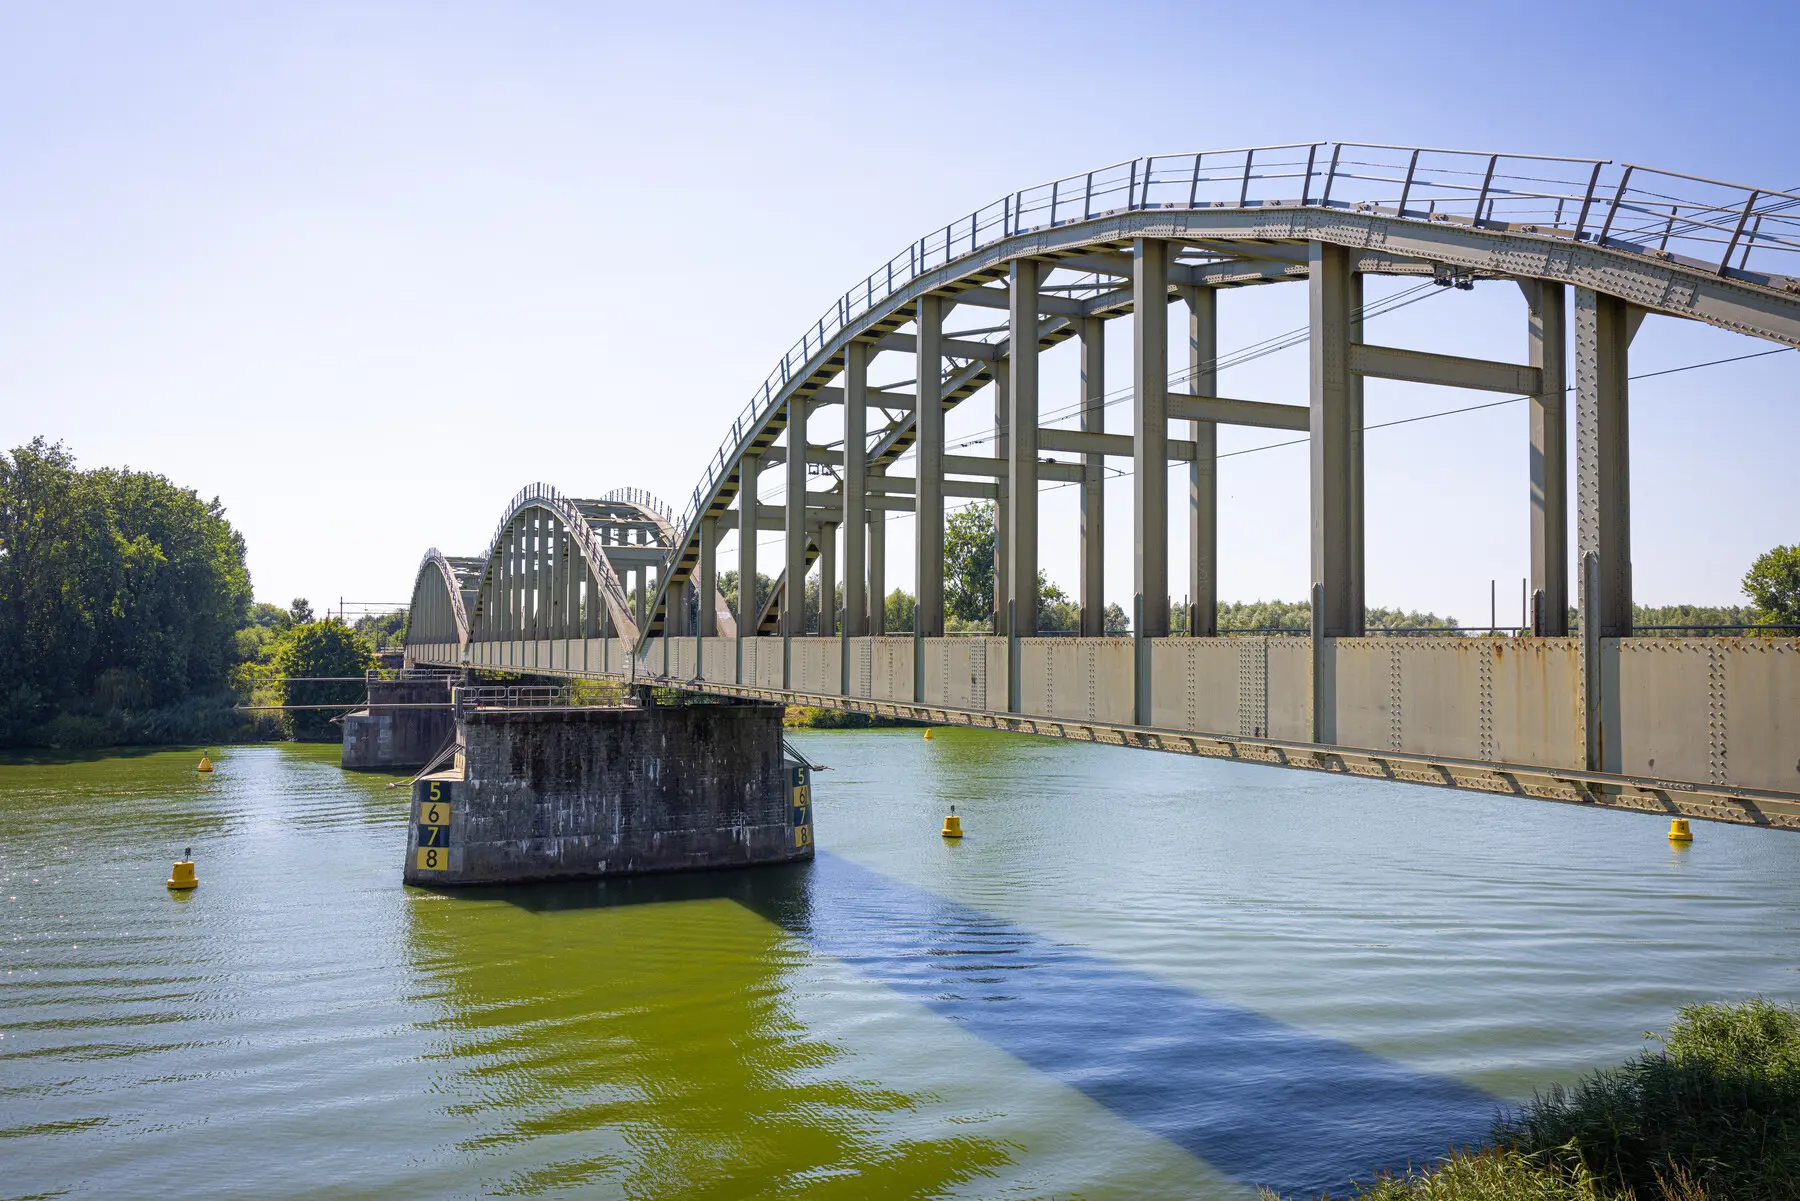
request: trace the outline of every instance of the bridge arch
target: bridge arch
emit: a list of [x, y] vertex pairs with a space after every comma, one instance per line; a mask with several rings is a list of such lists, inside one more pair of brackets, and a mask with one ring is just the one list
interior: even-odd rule
[[405, 643], [410, 667], [416, 646], [428, 645], [439, 649], [454, 648], [454, 662], [466, 662], [471, 633], [468, 609], [475, 599], [485, 562], [480, 558], [446, 556], [434, 547], [427, 551], [419, 566], [409, 606]]
[[[647, 495], [620, 489], [597, 501], [570, 501], [539, 485], [514, 498], [494, 535], [468, 615], [472, 665], [654, 678], [675, 687], [1471, 788], [1800, 828], [1800, 779], [1781, 733], [1800, 721], [1800, 638], [1664, 639], [1632, 636], [1628, 347], [1645, 314], [1665, 314], [1800, 348], [1800, 195], [1601, 160], [1319, 143], [1134, 159], [1013, 193], [928, 233], [836, 298], [751, 395], [678, 516]], [[1519, 640], [1367, 636], [1362, 589], [1362, 380], [1370, 377], [1507, 393], [1530, 404], [1531, 613]], [[1310, 439], [1311, 631], [1295, 638], [1215, 638], [1218, 425], [1300, 431]], [[1528, 362], [1499, 362], [1383, 346], [1365, 338], [1362, 281], [1373, 274], [1453, 287], [1508, 280], [1523, 293]], [[1303, 404], [1218, 396], [1217, 309], [1233, 288], [1303, 282], [1308, 292], [1309, 385]], [[999, 531], [992, 637], [944, 638], [945, 498], [992, 499]], [[1039, 486], [1052, 481], [1082, 487], [1081, 639], [1035, 638]], [[1136, 605], [1126, 637], [1104, 637], [1099, 544], [1107, 458], [1131, 460]], [[918, 613], [907, 638], [882, 637], [885, 515], [912, 512]], [[1038, 354], [1065, 341], [1083, 350], [1077, 429], [1061, 428], [1039, 407]], [[1130, 434], [1105, 431], [1104, 323], [1120, 318], [1133, 329]], [[996, 400], [991, 453], [945, 445], [945, 414], [988, 387]], [[1170, 464], [1188, 463], [1189, 580], [1170, 581]], [[717, 546], [735, 530], [744, 614], [736, 629], [717, 587]], [[783, 533], [773, 598], [754, 610], [757, 530]], [[582, 665], [571, 644], [514, 656], [507, 645], [579, 624]], [[1169, 305], [1188, 309], [1187, 368], [1170, 373]], [[822, 445], [807, 436], [809, 413], [840, 405], [844, 439]], [[797, 585], [820, 562], [822, 621], [811, 629]], [[870, 371], [899, 355], [912, 380], [880, 386]], [[1192, 598], [1185, 637], [1173, 638], [1170, 597]], [[767, 467], [784, 468], [786, 504], [761, 493]], [[1566, 446], [1568, 394], [1573, 393], [1575, 446]], [[911, 477], [889, 470], [910, 453]]]
[[[1088, 274], [1092, 285], [1037, 298], [1038, 349], [1080, 336], [1087, 323], [1136, 313], [1134, 247], [1148, 242], [1170, 248], [1158, 288], [1169, 301], [1220, 289], [1311, 280], [1313, 247], [1339, 248], [1331, 267], [1352, 282], [1367, 274], [1414, 276], [1463, 285], [1477, 279], [1515, 279], [1525, 288], [1567, 284], [1606, 302], [1592, 318], [1614, 352], [1648, 311], [1691, 319], [1791, 346], [1800, 346], [1800, 195], [1604, 160], [1339, 143], [1316, 143], [1136, 158], [1013, 193], [923, 236], [845, 292], [784, 356], [736, 418], [679, 518], [667, 587], [686, 587], [743, 485], [743, 463], [775, 460], [795, 405], [842, 404], [852, 354], [916, 347], [921, 302], [941, 334], [943, 310], [969, 304], [1013, 316], [1009, 294], [1016, 263]], [[974, 343], [938, 342], [943, 408], [949, 410], [1013, 367], [1012, 335]], [[747, 632], [772, 632], [789, 570], [806, 570], [822, 551], [805, 518], [795, 518], [772, 600]], [[919, 439], [914, 412], [871, 434], [863, 470], [878, 475]], [[1404, 361], [1390, 354], [1354, 373], [1467, 384], [1456, 363]], [[1187, 411], [1214, 418], [1292, 422], [1295, 416], [1232, 406], [1188, 406]], [[665, 632], [666, 595], [658, 591], [640, 635], [645, 640]], [[1475, 372], [1473, 387], [1527, 377]], [[1602, 566], [1614, 577], [1626, 570], [1616, 553]], [[1547, 608], [1556, 608], [1557, 581], [1546, 579]], [[1564, 336], [1561, 310], [1552, 314], [1555, 336]], [[865, 596], [863, 614], [845, 620], [873, 622]]]

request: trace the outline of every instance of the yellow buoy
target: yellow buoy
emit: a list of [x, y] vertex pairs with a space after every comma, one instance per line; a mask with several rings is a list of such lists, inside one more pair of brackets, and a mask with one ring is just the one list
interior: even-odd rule
[[1689, 820], [1681, 818], [1673, 818], [1667, 838], [1672, 842], [1679, 842], [1683, 843], [1693, 841], [1693, 836], [1690, 829]]
[[191, 890], [197, 887], [197, 880], [194, 863], [191, 857], [191, 847], [184, 849], [185, 859], [173, 862], [171, 876], [166, 882], [167, 889], [179, 891]]
[[961, 839], [963, 835], [960, 818], [952, 805], [949, 815], [945, 817], [941, 833], [942, 837], [948, 839]]
[[924, 732], [923, 737], [926, 740], [932, 740], [934, 736], [933, 728], [928, 727]]
[[201, 773], [210, 773], [214, 771], [214, 767], [207, 753], [203, 751], [203, 755], [197, 766], [196, 770]]

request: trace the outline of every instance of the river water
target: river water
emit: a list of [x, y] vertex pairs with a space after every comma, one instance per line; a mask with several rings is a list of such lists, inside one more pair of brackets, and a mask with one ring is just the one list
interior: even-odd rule
[[[406, 794], [336, 768], [336, 747], [229, 748], [209, 779], [180, 751], [0, 768], [0, 1196], [404, 1197], [408, 1196], [1245, 1198], [1256, 1181], [1298, 1194], [1480, 1137], [1499, 1106], [1633, 1054], [1684, 1002], [1800, 992], [1800, 836], [1699, 824], [1692, 849], [1671, 848], [1662, 819], [1070, 743], [943, 729], [799, 734], [795, 740], [816, 761], [817, 862], [796, 868], [440, 894], [401, 886]], [[202, 885], [175, 896], [162, 886], [170, 860], [192, 844]], [[936, 834], [951, 803], [969, 831], [960, 844]]]

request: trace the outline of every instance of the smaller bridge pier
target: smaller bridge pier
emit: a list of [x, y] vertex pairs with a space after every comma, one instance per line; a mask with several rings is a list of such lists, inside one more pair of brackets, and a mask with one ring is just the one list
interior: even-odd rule
[[619, 688], [613, 698], [590, 704], [547, 703], [521, 689], [457, 689], [458, 752], [454, 768], [415, 781], [404, 877], [409, 885], [446, 886], [608, 876], [740, 866], [805, 859], [813, 855], [809, 767], [784, 755], [780, 705]]
[[448, 743], [455, 728], [450, 707], [452, 683], [461, 674], [447, 671], [410, 669], [395, 679], [368, 678], [368, 706], [343, 718], [341, 766], [347, 770], [386, 771], [409, 771], [424, 768]]

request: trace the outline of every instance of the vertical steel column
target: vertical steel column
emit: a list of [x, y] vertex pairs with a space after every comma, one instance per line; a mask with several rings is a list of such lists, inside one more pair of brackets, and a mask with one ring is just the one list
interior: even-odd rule
[[717, 576], [716, 549], [719, 536], [718, 520], [713, 517], [705, 517], [700, 524], [699, 537], [699, 606], [697, 636], [702, 637], [717, 637]]
[[993, 559], [993, 631], [996, 636], [1005, 636], [1009, 633], [1008, 616], [1009, 605], [1008, 544], [1011, 534], [1010, 482], [1007, 473], [1010, 469], [1010, 385], [1011, 373], [1010, 360], [1003, 359], [992, 364], [994, 400], [995, 457], [1008, 466], [996, 477], [995, 528]]
[[1007, 592], [1011, 607], [1007, 629], [1017, 639], [1037, 635], [1039, 516], [1039, 294], [1042, 272], [1039, 261], [1017, 258], [1010, 265], [1009, 289], [1010, 301], [1010, 419], [1008, 463], [1009, 535], [1006, 557], [1009, 580]]
[[[1196, 456], [1189, 469], [1188, 572], [1188, 628], [1191, 636], [1210, 637], [1217, 633], [1217, 423], [1197, 420], [1189, 423]], [[1180, 289], [1189, 309], [1188, 349], [1189, 391], [1202, 396], [1217, 396], [1217, 290], [1210, 287], [1185, 287]]]
[[1323, 609], [1316, 624], [1326, 638], [1361, 636], [1363, 615], [1354, 606], [1352, 557], [1355, 533], [1353, 474], [1353, 404], [1349, 358], [1352, 275], [1346, 248], [1315, 242], [1310, 244], [1310, 335], [1311, 571], [1314, 586], [1322, 586]]
[[1311, 584], [1312, 614], [1311, 730], [1313, 742], [1336, 742], [1335, 660], [1330, 647], [1333, 639], [1363, 634], [1363, 614], [1357, 599], [1355, 558], [1360, 546], [1357, 516], [1356, 460], [1357, 392], [1349, 360], [1356, 287], [1347, 249], [1314, 241], [1309, 245]]
[[580, 616], [581, 585], [586, 569], [578, 534], [574, 527], [567, 527], [565, 535], [564, 547], [565, 565], [564, 577], [565, 619], [563, 638], [579, 637], [580, 632]]
[[[868, 633], [872, 636], [886, 635], [885, 584], [886, 546], [885, 539], [886, 509], [870, 507], [867, 516], [867, 538], [869, 589], [869, 618]], [[885, 466], [870, 468], [871, 478], [885, 476]]]
[[1531, 603], [1529, 621], [1535, 636], [1566, 637], [1568, 600], [1566, 393], [1566, 291], [1561, 283], [1520, 280], [1529, 312], [1529, 363], [1542, 372], [1542, 392], [1531, 398], [1529, 437], [1530, 532], [1531, 556], [1530, 573]]
[[647, 623], [646, 578], [649, 572], [646, 567], [640, 566], [633, 569], [634, 599], [635, 619], [641, 635]]
[[543, 533], [540, 509], [527, 510], [527, 599], [526, 606], [527, 622], [526, 639], [535, 643], [541, 636], [543, 587], [541, 579], [543, 560]]
[[1633, 629], [1630, 532], [1628, 349], [1633, 327], [1627, 302], [1580, 287], [1575, 288], [1577, 515], [1578, 552], [1583, 566], [1580, 593], [1586, 757], [1589, 770], [1617, 770], [1621, 759], [1615, 723], [1608, 720], [1617, 704], [1606, 695], [1603, 665], [1604, 639], [1629, 637]]
[[[1081, 635], [1096, 638], [1104, 633], [1104, 535], [1105, 457], [1097, 452], [1082, 455], [1083, 473], [1080, 495], [1080, 567], [1079, 600], [1081, 612]], [[1098, 317], [1085, 317], [1080, 323], [1080, 430], [1090, 433], [1104, 433], [1105, 360], [1104, 321]]]
[[563, 528], [560, 519], [551, 517], [546, 520], [545, 531], [547, 550], [544, 569], [545, 605], [544, 636], [551, 641], [545, 666], [552, 668], [557, 666], [555, 640], [559, 638], [562, 619], [562, 595], [565, 585], [561, 555], [563, 539]]
[[744, 674], [744, 651], [747, 639], [755, 637], [760, 613], [756, 601], [758, 589], [757, 539], [758, 479], [761, 467], [759, 455], [744, 454], [739, 463], [738, 522], [738, 598], [736, 612], [737, 637], [736, 648], [736, 682], [741, 685], [747, 683]]
[[1631, 336], [1627, 302], [1586, 289], [1576, 288], [1577, 453], [1578, 533], [1580, 554], [1598, 554], [1600, 571], [1598, 596], [1584, 599], [1584, 611], [1591, 604], [1601, 638], [1628, 637], [1632, 628], [1628, 397], [1628, 348]]
[[845, 348], [844, 392], [845, 398], [845, 421], [843, 493], [844, 571], [844, 636], [861, 637], [867, 633], [866, 538], [867, 510], [867, 370], [871, 347], [864, 341], [851, 341]]
[[[1360, 374], [1350, 372], [1346, 384], [1348, 412], [1346, 419], [1349, 430], [1349, 463], [1350, 502], [1348, 518], [1350, 530], [1349, 569], [1350, 607], [1359, 636], [1365, 632], [1366, 613], [1364, 579], [1365, 548], [1364, 543], [1364, 381]], [[1362, 342], [1363, 273], [1352, 271], [1349, 277], [1349, 341], [1354, 344]]]
[[1134, 354], [1134, 533], [1136, 537], [1134, 583], [1134, 721], [1149, 725], [1151, 707], [1150, 640], [1168, 634], [1168, 420], [1167, 416], [1169, 248], [1165, 241], [1137, 238], [1133, 244]]
[[806, 524], [807, 476], [807, 454], [806, 403], [797, 394], [787, 401], [787, 447], [785, 552], [786, 588], [783, 631], [789, 637], [805, 634], [804, 596], [807, 567], [806, 553], [808, 544]]
[[[943, 495], [944, 415], [942, 403], [942, 340], [943, 298], [927, 294], [917, 300], [916, 333], [916, 489], [915, 493], [916, 593], [915, 639], [942, 636], [944, 625], [944, 510]], [[923, 654], [916, 656], [915, 682], [918, 699], [923, 699]]]
[[826, 521], [820, 524], [818, 537], [819, 555], [819, 618], [817, 637], [837, 637], [837, 539], [838, 523]]

